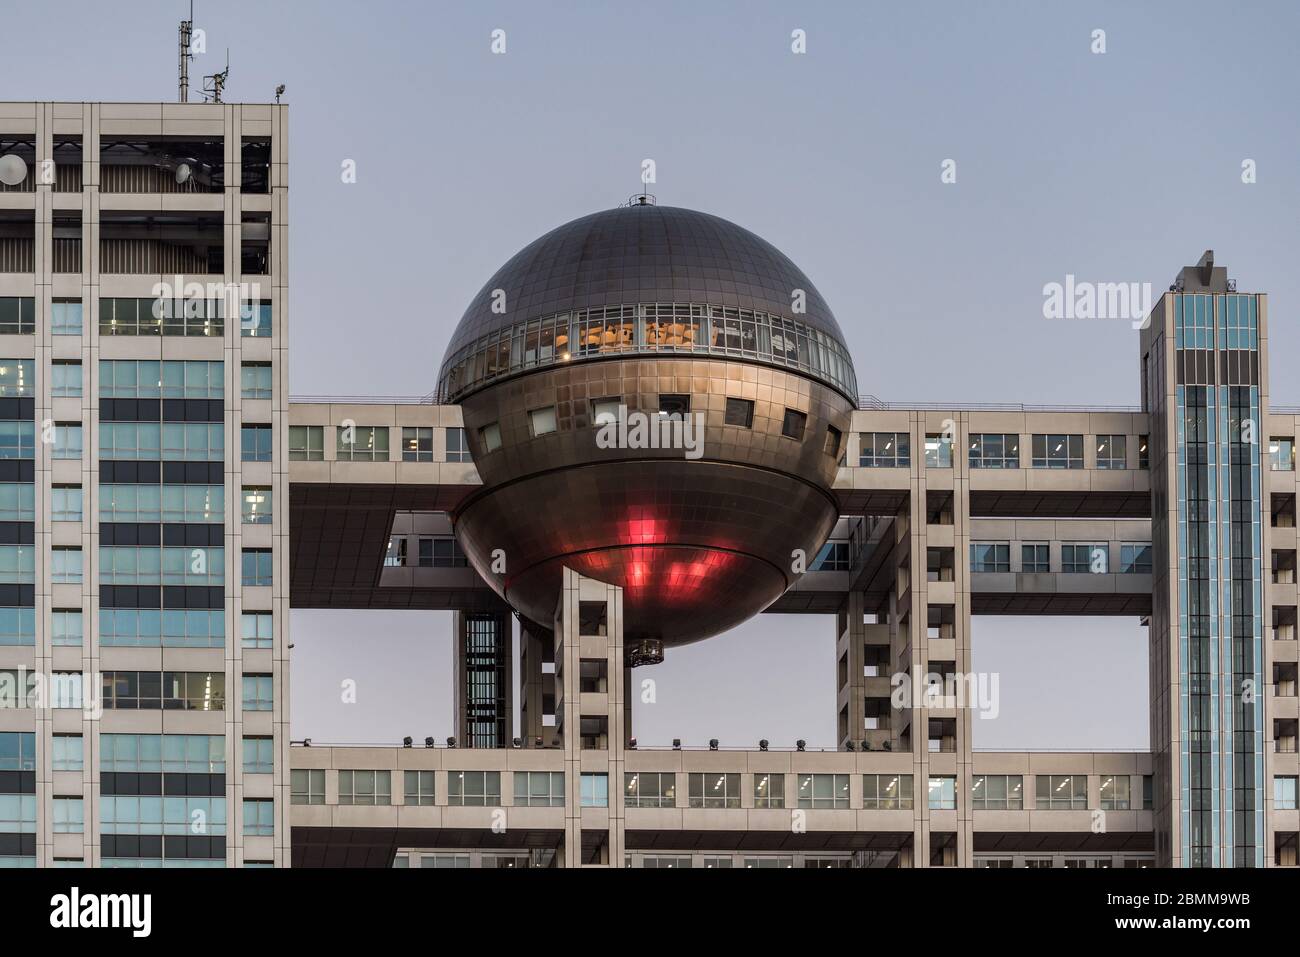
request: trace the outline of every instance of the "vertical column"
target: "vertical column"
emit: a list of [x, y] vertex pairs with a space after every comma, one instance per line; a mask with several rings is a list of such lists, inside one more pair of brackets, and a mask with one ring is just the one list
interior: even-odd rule
[[553, 649], [554, 639], [542, 629], [533, 624], [520, 621], [520, 734], [526, 747], [536, 747], [539, 738], [545, 746], [553, 732], [553, 728], [544, 726], [547, 676], [543, 666], [548, 647]]
[[[238, 192], [240, 169], [238, 106], [221, 107], [223, 158], [226, 175], [222, 198], [223, 268], [222, 280], [226, 289], [239, 288], [240, 312], [234, 317], [227, 316], [223, 337], [223, 409], [225, 498], [235, 497], [236, 509], [226, 511], [225, 592], [223, 598], [226, 627], [223, 664], [226, 678], [227, 697], [223, 728], [226, 765], [226, 867], [243, 867], [246, 851], [243, 833], [243, 800], [247, 792], [242, 763], [242, 739], [245, 723], [242, 705], [244, 673], [252, 673], [252, 653], [246, 658], [239, 629], [245, 603], [242, 585], [242, 557], [244, 545], [261, 544], [261, 528], [243, 528], [243, 483], [257, 465], [241, 461], [241, 430], [245, 413], [240, 386], [243, 348], [243, 289], [237, 285], [241, 277], [241, 201]], [[282, 678], [272, 666], [273, 697], [271, 723], [272, 732], [287, 691]], [[273, 470], [270, 508], [272, 515], [271, 542], [273, 546], [275, 529], [288, 518], [277, 497]], [[278, 337], [280, 316], [273, 300], [272, 342]], [[249, 296], [251, 309], [260, 309], [260, 296]], [[250, 715], [252, 721], [261, 721], [261, 715]]]
[[511, 616], [506, 612], [454, 612], [454, 629], [456, 662], [454, 696], [456, 738], [465, 748], [503, 748], [509, 746], [512, 735], [513, 685]]
[[893, 750], [911, 753], [914, 790], [913, 815], [913, 835], [910, 864], [914, 867], [926, 867], [929, 863], [929, 814], [927, 801], [928, 757], [925, 752], [925, 736], [923, 728], [919, 733], [915, 729], [925, 718], [913, 694], [917, 684], [915, 677], [923, 671], [923, 662], [918, 664], [918, 650], [915, 635], [916, 598], [913, 588], [912, 556], [915, 546], [912, 530], [914, 512], [911, 502], [914, 492], [909, 496], [909, 504], [895, 514], [894, 580], [890, 596], [889, 620], [891, 651], [892, 682], [905, 693], [901, 700], [894, 698], [890, 721], [890, 740]]
[[1264, 296], [1237, 293], [1209, 251], [1198, 264], [1181, 270], [1174, 291], [1163, 296], [1142, 332], [1143, 405], [1151, 417], [1151, 444], [1154, 564], [1151, 634], [1151, 694], [1157, 865], [1178, 867], [1263, 866], [1266, 850], [1265, 705], [1269, 655], [1263, 637], [1264, 500], [1261, 491], [1261, 442], [1267, 441], [1267, 388], [1261, 373], [1265, 360]]
[[622, 591], [618, 587], [587, 579], [566, 568], [554, 623], [556, 646], [556, 707], [564, 751], [566, 800], [563, 867], [597, 866], [622, 867], [625, 853], [625, 823], [623, 793], [624, 759], [628, 730], [628, 680], [622, 631]]
[[1149, 459], [1152, 496], [1153, 606], [1148, 632], [1150, 733], [1153, 768], [1153, 809], [1156, 864], [1162, 867], [1180, 867], [1183, 863], [1181, 844], [1177, 837], [1182, 810], [1182, 771], [1177, 744], [1180, 731], [1177, 624], [1179, 567], [1176, 416], [1169, 413], [1175, 404], [1173, 368], [1174, 346], [1171, 321], [1173, 296], [1165, 295], [1156, 303], [1142, 336], [1142, 404], [1149, 417]]
[[836, 617], [837, 639], [836, 648], [837, 730], [838, 746], [842, 749], [857, 745], [865, 738], [866, 722], [865, 631], [863, 595], [858, 590], [845, 594], [843, 604]]
[[[85, 467], [83, 471], [83, 506], [82, 545], [86, 561], [83, 622], [83, 672], [94, 682], [97, 701], [102, 689], [101, 637], [99, 628], [98, 555], [100, 499], [99, 473], [100, 451], [99, 435], [100, 351], [99, 321], [100, 281], [100, 146], [99, 105], [83, 105], [82, 136], [82, 344], [85, 418]], [[83, 714], [84, 794], [84, 866], [99, 866], [101, 856], [100, 828], [101, 790], [99, 724]]]
[[[969, 579], [969, 481], [964, 454], [966, 422], [940, 413], [914, 412], [910, 424], [913, 450], [908, 506], [896, 516], [897, 563], [892, 628], [897, 629], [893, 660], [900, 671], [905, 668], [909, 704], [898, 717], [900, 728], [893, 746], [912, 752], [915, 796], [913, 866], [970, 866], [973, 859], [973, 820], [969, 805], [971, 766], [970, 694], [978, 686], [971, 676]], [[934, 436], [931, 462], [927, 463], [927, 435]], [[930, 750], [930, 739], [939, 741], [938, 750]]]
[[[273, 733], [275, 756], [273, 780], [275, 845], [274, 865], [278, 867], [291, 866], [290, 697], [290, 495], [288, 443], [289, 380], [288, 197], [288, 108], [278, 104], [268, 106], [272, 131], [268, 173], [271, 209], [269, 263], [274, 331], [272, 343], [273, 404], [271, 414], [275, 452], [273, 457], [274, 531], [272, 612], [275, 698]], [[242, 161], [242, 129], [235, 147]], [[242, 209], [242, 166], [241, 162], [240, 195]], [[228, 635], [239, 632], [228, 628]]]
[[37, 830], [36, 866], [45, 867], [52, 865], [54, 841], [52, 823], [54, 796], [52, 762], [55, 692], [54, 683], [55, 659], [51, 631], [52, 616], [51, 549], [53, 538], [50, 520], [54, 466], [47, 424], [54, 421], [51, 382], [52, 373], [50, 320], [52, 308], [53, 266], [53, 221], [52, 187], [42, 175], [42, 161], [52, 156], [52, 104], [38, 104], [34, 112], [35, 166], [28, 174], [35, 178], [34, 210], [34, 299], [36, 328], [32, 358], [36, 379], [35, 424], [36, 434], [35, 511], [34, 542], [39, 545], [34, 602], [35, 634], [35, 671], [47, 683], [35, 725]]
[[974, 818], [972, 804], [973, 722], [976, 708], [983, 704], [976, 696], [979, 688], [992, 686], [978, 680], [972, 669], [970, 547], [970, 497], [969, 460], [964, 451], [967, 447], [968, 415], [964, 414], [949, 423], [939, 423], [942, 431], [947, 432], [947, 424], [955, 426], [952, 445], [952, 488], [951, 511], [954, 580], [953, 587], [953, 618], [957, 691], [965, 691], [965, 698], [960, 694], [954, 703], [956, 779], [955, 786], [957, 818], [956, 847], [956, 867], [973, 867], [973, 828]]
[[[906, 534], [907, 544], [898, 574], [897, 586], [901, 613], [900, 632], [906, 641], [911, 711], [907, 718], [906, 739], [900, 743], [910, 749], [913, 760], [914, 825], [913, 838], [913, 867], [931, 866], [931, 831], [933, 812], [930, 808], [930, 713], [923, 696], [927, 675], [930, 670], [930, 644], [928, 626], [930, 619], [930, 606], [927, 576], [928, 540], [926, 525], [926, 479], [915, 457], [911, 465], [911, 487], [907, 501], [907, 519], [902, 533]], [[913, 429], [913, 448], [919, 447]]]

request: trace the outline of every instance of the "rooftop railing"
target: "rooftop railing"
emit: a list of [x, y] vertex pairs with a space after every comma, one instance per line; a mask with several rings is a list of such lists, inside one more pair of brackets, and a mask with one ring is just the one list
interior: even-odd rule
[[886, 401], [872, 395], [865, 395], [858, 398], [858, 410], [943, 411], [1041, 412], [1098, 412], [1139, 413], [1143, 411], [1140, 406], [1120, 405], [1095, 405], [996, 403], [968, 403], [910, 402]]
[[290, 403], [374, 405], [435, 405], [444, 404], [436, 391], [421, 396], [351, 395], [290, 395]]
[[[827, 753], [832, 752], [851, 753], [834, 746], [822, 747], [807, 746], [801, 749], [794, 745], [770, 745], [764, 750], [755, 745], [719, 745], [716, 749], [706, 744], [684, 744], [677, 746], [666, 744], [650, 745], [639, 743], [635, 748], [628, 746], [625, 750], [652, 752], [686, 751], [693, 752], [756, 752], [762, 750], [793, 753]], [[976, 747], [971, 750], [976, 753], [1091, 754], [1149, 754], [1149, 749], [1127, 748], [1013, 747]], [[290, 741], [293, 747], [344, 749], [374, 748], [399, 749], [408, 747], [401, 742], [357, 743], [330, 743], [311, 740], [309, 744], [302, 741]], [[432, 748], [442, 750], [473, 750], [462, 745], [453, 747], [445, 743], [445, 739], [436, 739]], [[883, 748], [876, 748], [864, 752], [855, 748], [859, 753], [880, 754], [910, 754], [907, 750], [890, 751]], [[539, 746], [523, 744], [522, 748], [536, 750], [562, 750], [562, 746]], [[429, 748], [417, 738], [408, 748], [416, 750]], [[510, 745], [493, 750], [515, 750]]]

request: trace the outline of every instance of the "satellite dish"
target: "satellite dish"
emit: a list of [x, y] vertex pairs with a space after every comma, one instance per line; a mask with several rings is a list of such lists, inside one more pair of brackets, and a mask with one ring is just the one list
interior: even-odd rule
[[8, 186], [16, 186], [22, 183], [27, 177], [27, 164], [20, 156], [11, 153], [0, 157], [0, 182]]
[[178, 184], [184, 184], [190, 180], [192, 176], [192, 169], [188, 163], [179, 163], [175, 170], [175, 182]]

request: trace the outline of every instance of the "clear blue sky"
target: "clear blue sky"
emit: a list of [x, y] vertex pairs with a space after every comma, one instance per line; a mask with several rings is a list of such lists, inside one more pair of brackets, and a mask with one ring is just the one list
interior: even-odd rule
[[[196, 75], [218, 71], [230, 46], [229, 100], [266, 101], [283, 81], [291, 109], [292, 392], [421, 394], [432, 389], [443, 347], [466, 303], [501, 262], [543, 231], [636, 192], [641, 159], [656, 160], [660, 202], [703, 209], [741, 223], [784, 249], [818, 285], [847, 333], [862, 390], [895, 400], [1137, 403], [1137, 338], [1125, 322], [1043, 320], [1041, 287], [1071, 274], [1096, 281], [1150, 281], [1157, 292], [1210, 246], [1244, 289], [1271, 293], [1274, 402], [1300, 401], [1284, 370], [1300, 355], [1295, 258], [1300, 196], [1294, 43], [1300, 16], [1296, 3], [786, 2], [592, 3], [198, 2], [194, 16], [210, 51], [195, 63]], [[1146, 638], [1135, 622], [983, 621], [975, 626], [975, 667], [1002, 673], [1003, 718], [976, 724], [976, 746], [1144, 746], [1146, 739]], [[834, 742], [832, 625], [829, 620], [765, 616], [730, 635], [675, 653], [656, 671], [660, 704], [636, 714], [640, 739]], [[377, 740], [450, 733], [449, 616], [294, 613], [293, 734], [324, 740]], [[7, 4], [0, 90], [5, 99], [173, 100], [181, 2], [67, 2], [56, 13], [41, 4]], [[341, 677], [359, 680], [359, 704], [336, 704]], [[807, 31], [807, 54], [790, 53], [790, 32]], [[506, 30], [507, 54], [490, 53], [490, 32]], [[1092, 30], [1105, 29], [1107, 53], [1090, 53]], [[957, 183], [939, 182], [944, 159], [957, 161]], [[1256, 161], [1258, 182], [1241, 183], [1241, 162]], [[345, 159], [357, 161], [357, 183], [339, 181]], [[366, 354], [368, 338], [399, 347]]]

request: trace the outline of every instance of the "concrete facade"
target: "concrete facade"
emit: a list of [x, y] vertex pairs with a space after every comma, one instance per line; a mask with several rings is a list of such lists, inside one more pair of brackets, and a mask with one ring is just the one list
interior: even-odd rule
[[[0, 708], [0, 733], [34, 734], [36, 778], [35, 854], [4, 855], [16, 866], [288, 864], [288, 639], [287, 326], [287, 108], [277, 105], [0, 103], [0, 136], [28, 143], [28, 179], [0, 193], [8, 252], [30, 248], [31, 256], [8, 257], [0, 279], [0, 297], [32, 304], [33, 327], [0, 336], [0, 359], [30, 361], [34, 370], [34, 477], [34, 634], [0, 648], [0, 668], [81, 675], [89, 698], [120, 674], [153, 674], [143, 685], [172, 687], [168, 674], [203, 675], [209, 689], [224, 686], [224, 704], [216, 696], [126, 709]], [[134, 641], [101, 639], [103, 600], [112, 588], [101, 566], [103, 537], [111, 524], [115, 542], [183, 542], [195, 562], [204, 563], [221, 547], [220, 596], [204, 607], [221, 614], [223, 633], [198, 641], [189, 631], [169, 642], [145, 614]], [[181, 371], [183, 403], [192, 402], [187, 377], [206, 363], [212, 377], [203, 393], [220, 409], [202, 417], [220, 430], [221, 448], [135, 451], [128, 460], [142, 468], [129, 480], [113, 471], [129, 458], [100, 450], [111, 387], [101, 381], [102, 363], [161, 362], [137, 369]], [[164, 766], [152, 756], [112, 765], [126, 774], [153, 774], [139, 794], [152, 796], [172, 771], [203, 778], [204, 803], [174, 822], [105, 792], [100, 749], [106, 735], [150, 737], [167, 752], [185, 736], [203, 736], [212, 753]], [[183, 271], [182, 283], [201, 283], [201, 291], [162, 294], [202, 303], [227, 292], [261, 304], [246, 321], [231, 310], [221, 323], [115, 323], [112, 304], [161, 299], [158, 284], [175, 285], [176, 271], [159, 267], [191, 255], [172, 239], [201, 229], [211, 254], [206, 269]], [[198, 487], [166, 465], [208, 466], [207, 487], [220, 487], [202, 516], [139, 514], [124, 522], [107, 513], [105, 486]], [[158, 611], [198, 597], [186, 584], [167, 593], [164, 579], [137, 573], [133, 581], [156, 596], [134, 602], [118, 590], [113, 611]], [[208, 148], [216, 165], [196, 164], [189, 182], [127, 155], [169, 145], [177, 157]], [[144, 430], [190, 417], [196, 406], [158, 410], [158, 383], [146, 395], [153, 411], [115, 406], [114, 423]], [[251, 462], [241, 456], [241, 426], [268, 426], [272, 444]], [[243, 550], [256, 550], [273, 583], [242, 585]], [[74, 457], [46, 438], [50, 427], [78, 427], [82, 449]], [[240, 640], [244, 612], [269, 614], [272, 624], [255, 643]], [[244, 488], [257, 489], [271, 521], [242, 522]], [[79, 612], [80, 638], [54, 637], [54, 616]], [[245, 773], [244, 739], [259, 738], [265, 762]], [[64, 736], [81, 735], [81, 762], [54, 755]], [[55, 512], [55, 493], [76, 489], [81, 512]], [[245, 676], [258, 675], [257, 710], [243, 710]], [[258, 365], [256, 390], [241, 387], [246, 366]], [[184, 527], [203, 528], [203, 547], [193, 549]], [[244, 823], [245, 800], [257, 803], [258, 822]], [[251, 143], [259, 158], [257, 171], [242, 169]], [[81, 329], [62, 320], [76, 303]], [[75, 364], [77, 387], [61, 377]]]

